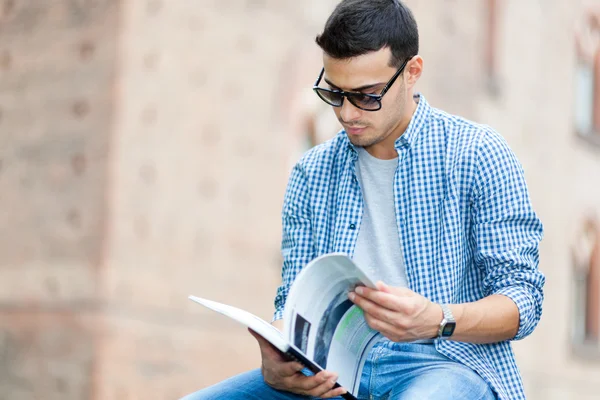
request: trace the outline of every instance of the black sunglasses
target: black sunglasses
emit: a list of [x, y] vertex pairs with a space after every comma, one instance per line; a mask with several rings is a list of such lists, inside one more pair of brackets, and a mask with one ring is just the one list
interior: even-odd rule
[[318, 96], [326, 103], [334, 107], [341, 107], [343, 104], [344, 98], [348, 98], [351, 104], [360, 109], [367, 111], [376, 111], [380, 110], [382, 106], [381, 101], [383, 97], [393, 84], [398, 77], [402, 72], [407, 64], [413, 57], [408, 57], [398, 70], [387, 83], [379, 95], [375, 94], [369, 94], [357, 92], [348, 92], [340, 90], [323, 88], [318, 86], [324, 75], [324, 69], [323, 67], [318, 78], [313, 87], [313, 89]]

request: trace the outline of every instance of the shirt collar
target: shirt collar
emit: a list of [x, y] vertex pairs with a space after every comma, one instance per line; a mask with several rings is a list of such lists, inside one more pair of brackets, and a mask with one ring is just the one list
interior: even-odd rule
[[[395, 142], [395, 148], [398, 149], [405, 147], [410, 147], [415, 141], [418, 135], [424, 128], [431, 113], [431, 107], [424, 97], [421, 93], [417, 93], [414, 97], [415, 102], [417, 102], [417, 107], [406, 130]], [[356, 153], [356, 148], [350, 141], [347, 136], [346, 132], [343, 130], [339, 133], [342, 134], [347, 145], [347, 147]]]

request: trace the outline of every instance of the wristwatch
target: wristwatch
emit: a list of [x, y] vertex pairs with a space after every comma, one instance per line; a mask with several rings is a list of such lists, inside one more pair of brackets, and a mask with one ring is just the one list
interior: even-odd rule
[[447, 304], [440, 304], [443, 312], [443, 318], [440, 324], [437, 338], [442, 339], [446, 339], [452, 336], [456, 327], [456, 322], [450, 309]]

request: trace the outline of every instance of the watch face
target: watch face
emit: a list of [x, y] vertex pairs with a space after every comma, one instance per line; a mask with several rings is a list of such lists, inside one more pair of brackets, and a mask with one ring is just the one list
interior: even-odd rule
[[452, 335], [455, 329], [455, 325], [457, 324], [449, 322], [444, 327], [442, 331], [442, 336], [446, 337]]

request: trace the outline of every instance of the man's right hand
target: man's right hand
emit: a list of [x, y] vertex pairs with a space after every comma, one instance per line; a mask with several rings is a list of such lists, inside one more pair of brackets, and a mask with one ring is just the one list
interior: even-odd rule
[[346, 393], [345, 389], [341, 387], [332, 389], [338, 378], [336, 374], [326, 371], [322, 371], [313, 376], [306, 376], [300, 372], [303, 368], [303, 365], [297, 362], [289, 361], [275, 348], [267, 341], [249, 328], [249, 332], [255, 337], [260, 347], [262, 362], [262, 374], [266, 383], [275, 389], [289, 392], [301, 395], [318, 397], [326, 399], [336, 397]]

